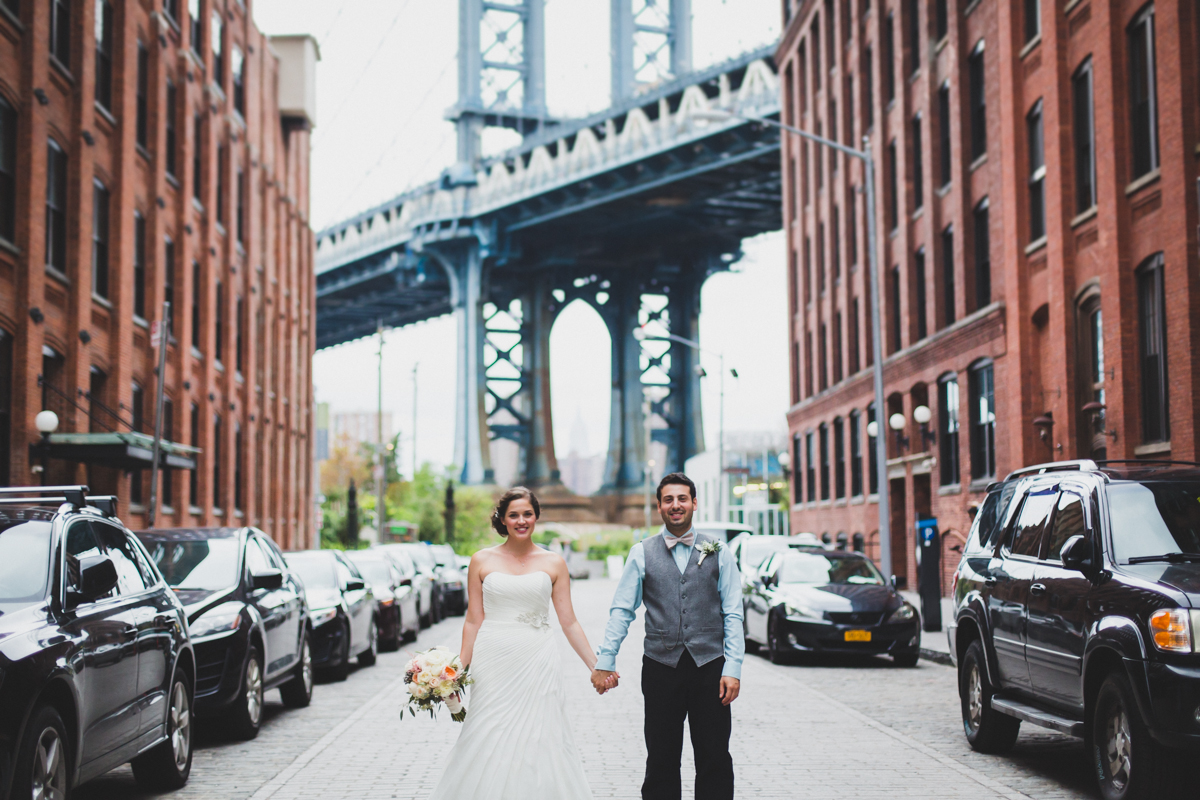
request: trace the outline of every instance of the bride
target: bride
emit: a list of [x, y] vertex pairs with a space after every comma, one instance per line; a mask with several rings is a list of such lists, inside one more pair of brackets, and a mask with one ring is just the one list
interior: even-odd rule
[[557, 642], [551, 635], [548, 614], [551, 599], [567, 639], [590, 672], [597, 660], [574, 613], [571, 600], [569, 572], [563, 558], [536, 546], [531, 538], [541, 509], [535, 494], [523, 487], [514, 487], [501, 496], [490, 523], [505, 541], [500, 545], [477, 552], [470, 562], [468, 582], [469, 603], [464, 626], [460, 657], [474, 679], [466, 720], [431, 800], [588, 800], [592, 797], [566, 715]]

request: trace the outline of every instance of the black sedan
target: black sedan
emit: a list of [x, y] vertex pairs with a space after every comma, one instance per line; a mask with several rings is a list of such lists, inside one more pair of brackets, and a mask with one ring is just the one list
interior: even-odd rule
[[461, 566], [458, 556], [449, 544], [430, 545], [429, 549], [437, 562], [438, 581], [442, 588], [443, 611], [451, 615], [464, 615], [467, 607], [467, 570]]
[[357, 568], [342, 552], [333, 550], [310, 550], [287, 553], [287, 564], [302, 580], [310, 612], [312, 654], [314, 667], [325, 670], [335, 680], [341, 681], [348, 677], [350, 660], [355, 657], [359, 666], [367, 667], [375, 665], [377, 654], [378, 628], [374, 593]]
[[294, 708], [310, 705], [314, 670], [308, 638], [308, 613], [301, 583], [285, 564], [282, 554], [266, 534], [255, 528], [200, 528], [142, 531], [137, 534], [187, 612], [190, 632], [197, 659], [196, 712], [198, 716], [220, 716], [226, 720], [225, 729], [240, 739], [256, 738], [261, 724], [265, 692], [279, 686], [284, 704]]
[[402, 643], [418, 635], [420, 627], [416, 593], [413, 587], [411, 578], [402, 576], [391, 559], [378, 551], [350, 551], [346, 554], [370, 585], [375, 596], [380, 649], [391, 651], [399, 649]]
[[0, 798], [65, 798], [74, 787], [131, 760], [137, 782], [154, 791], [176, 790], [187, 783], [192, 763], [191, 713], [195, 664], [183, 608], [136, 539], [114, 516], [116, 498], [87, 498], [85, 486], [0, 490]]
[[888, 585], [874, 564], [861, 554], [837, 551], [819, 552], [791, 549], [775, 553], [759, 568], [757, 576], [744, 590], [744, 608], [747, 645], [766, 645], [771, 661], [778, 663], [796, 653], [889, 654], [898, 666], [915, 666], [919, 658], [920, 622], [917, 610]]

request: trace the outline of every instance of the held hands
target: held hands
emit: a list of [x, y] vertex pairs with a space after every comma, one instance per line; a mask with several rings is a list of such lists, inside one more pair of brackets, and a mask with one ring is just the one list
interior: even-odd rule
[[720, 683], [720, 691], [719, 695], [723, 706], [728, 706], [738, 697], [740, 690], [740, 680], [729, 676], [722, 676]]
[[619, 682], [619, 672], [593, 669], [591, 676], [591, 682], [597, 693], [602, 695], [611, 689], [616, 688]]

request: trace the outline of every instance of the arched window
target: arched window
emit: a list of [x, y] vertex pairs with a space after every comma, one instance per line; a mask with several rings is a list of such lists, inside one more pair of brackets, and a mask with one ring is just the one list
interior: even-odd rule
[[862, 533], [855, 533], [852, 537], [852, 550], [860, 553], [864, 551], [864, 537]]
[[1079, 449], [1080, 455], [1102, 460], [1107, 456], [1105, 430], [1105, 363], [1103, 325], [1100, 295], [1094, 292], [1085, 297], [1079, 306], [1077, 314], [1077, 373], [1079, 377], [1079, 392], [1081, 415], [1078, 427], [1080, 434]]
[[836, 543], [837, 549], [842, 550], [848, 549], [849, 540], [846, 532], [842, 531], [837, 534], [836, 539]]
[[996, 474], [995, 452], [995, 404], [993, 362], [988, 358], [971, 366], [969, 370], [969, 406], [971, 465], [971, 476], [973, 480], [990, 479]]
[[945, 487], [960, 484], [961, 469], [959, 459], [959, 422], [960, 400], [958, 378], [956, 373], [947, 373], [940, 378], [938, 384], [938, 432], [940, 484]]

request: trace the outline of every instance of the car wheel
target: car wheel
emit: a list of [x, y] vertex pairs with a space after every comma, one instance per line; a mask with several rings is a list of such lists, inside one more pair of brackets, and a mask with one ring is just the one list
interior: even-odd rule
[[423, 611], [420, 602], [418, 601], [417, 609], [418, 621], [418, 630], [429, 627], [431, 624], [430, 614]]
[[313, 691], [314, 673], [308, 636], [306, 632], [301, 642], [300, 660], [295, 669], [294, 677], [280, 687], [281, 695], [284, 705], [290, 708], [302, 708], [310, 705]]
[[1105, 679], [1096, 698], [1091, 739], [1092, 766], [1097, 778], [1101, 795], [1107, 800], [1140, 800], [1176, 796], [1181, 788], [1180, 758], [1173, 758], [1173, 752], [1151, 738], [1138, 710], [1128, 678], [1120, 672], [1114, 672]]
[[769, 660], [775, 664], [783, 664], [786, 660], [787, 656], [784, 651], [779, 638], [780, 636], [779, 625], [777, 616], [772, 616], [768, 625], [768, 637], [767, 647]]
[[368, 647], [357, 656], [357, 662], [360, 667], [370, 667], [376, 665], [378, 650], [378, 630], [375, 618], [372, 618], [368, 631]]
[[388, 652], [394, 652], [400, 648], [403, 636], [403, 626], [401, 610], [398, 605], [394, 605], [391, 610], [394, 614], [393, 622], [389, 625], [389, 629], [392, 630], [392, 635], [380, 642], [380, 650]]
[[907, 668], [916, 667], [919, 661], [919, 652], [905, 652], [892, 655], [893, 664], [898, 667]]
[[33, 713], [16, 759], [13, 798], [66, 798], [70, 771], [68, 741], [65, 727], [58, 712], [52, 706], [41, 706]]
[[979, 640], [973, 640], [959, 664], [959, 687], [964, 731], [969, 743], [974, 750], [984, 753], [1003, 753], [1011, 749], [1019, 734], [1020, 720], [1000, 713], [990, 707], [993, 691], [987, 674], [982, 645]]
[[167, 720], [167, 739], [149, 751], [133, 760], [132, 765], [135, 778], [141, 787], [158, 792], [173, 791], [186, 785], [190, 774], [193, 753], [192, 740], [191, 695], [190, 685], [185, 675], [177, 672], [172, 682]]
[[264, 699], [263, 659], [258, 645], [251, 645], [250, 653], [244, 670], [240, 696], [234, 703], [228, 715], [229, 730], [236, 739], [249, 740], [256, 738], [260, 729]]

